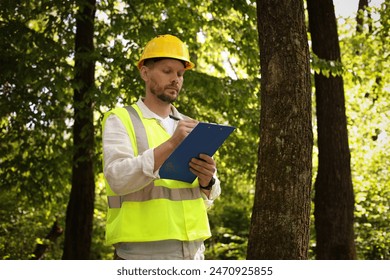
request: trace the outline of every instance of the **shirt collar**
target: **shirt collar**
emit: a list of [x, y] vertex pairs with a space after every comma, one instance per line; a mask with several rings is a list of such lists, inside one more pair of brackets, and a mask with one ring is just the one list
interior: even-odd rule
[[[144, 104], [143, 99], [144, 98], [140, 97], [137, 102], [136, 105], [139, 107], [142, 114], [144, 118], [153, 118], [158, 120], [162, 120], [163, 118], [156, 114], [152, 111]], [[173, 115], [181, 119], [182, 119], [181, 115], [176, 108], [172, 105], [171, 106], [172, 115]]]

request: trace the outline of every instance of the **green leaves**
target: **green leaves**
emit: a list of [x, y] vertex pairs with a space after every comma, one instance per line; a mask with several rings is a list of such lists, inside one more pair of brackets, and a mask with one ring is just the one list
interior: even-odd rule
[[[202, 121], [225, 123], [238, 127], [216, 155], [219, 177], [222, 182], [222, 195], [210, 212], [213, 231], [212, 246], [208, 254], [214, 258], [244, 258], [249, 217], [252, 204], [257, 158], [260, 105], [258, 94], [260, 90], [258, 36], [256, 24], [256, 8], [253, 1], [197, 1], [193, 0], [135, 1], [99, 0], [95, 25], [96, 91], [90, 94], [93, 99], [96, 143], [95, 156], [97, 188], [93, 252], [93, 258], [110, 258], [111, 249], [103, 246], [105, 219], [105, 198], [101, 175], [101, 122], [103, 113], [114, 107], [132, 103], [145, 93], [143, 84], [135, 65], [146, 42], [158, 34], [170, 33], [178, 36], [188, 44], [192, 60], [197, 64], [196, 69], [185, 74], [184, 88], [176, 104], [180, 111]], [[30, 244], [32, 253], [36, 238], [43, 238], [55, 218], [63, 223], [71, 176], [73, 109], [72, 102], [73, 84], [74, 5], [74, 1], [37, 1], [2, 1], [0, 5], [0, 94], [0, 185], [1, 217], [12, 217], [1, 219], [0, 254], [4, 258], [28, 258], [24, 244]], [[342, 62], [323, 61], [313, 55], [312, 62], [313, 70], [328, 75], [343, 75], [344, 79], [354, 182], [356, 197], [356, 229], [359, 258], [388, 258], [389, 207], [390, 141], [389, 56], [389, 9], [382, 8], [371, 32], [354, 34], [354, 22], [348, 21], [340, 27]], [[59, 258], [61, 247], [51, 247], [54, 252], [47, 258]]]
[[344, 79], [351, 157], [352, 176], [355, 194], [355, 229], [358, 258], [363, 259], [388, 259], [390, 245], [388, 241], [389, 223], [390, 217], [389, 213], [390, 203], [390, 171], [389, 167], [390, 149], [390, 105], [389, 93], [390, 77], [387, 72], [390, 66], [388, 58], [390, 54], [388, 33], [389, 25], [384, 19], [389, 18], [390, 14], [388, 9], [379, 9], [371, 23], [371, 30], [364, 28], [362, 33], [353, 34], [353, 29], [346, 28], [353, 23], [347, 20], [346, 24], [339, 28], [341, 40], [341, 52], [343, 56]]
[[319, 58], [318, 56], [313, 53], [312, 52], [312, 57], [311, 66], [312, 68], [316, 73], [321, 74], [328, 78], [331, 74], [334, 77], [343, 75], [344, 70], [343, 68], [343, 64], [339, 61], [330, 61], [323, 59]]

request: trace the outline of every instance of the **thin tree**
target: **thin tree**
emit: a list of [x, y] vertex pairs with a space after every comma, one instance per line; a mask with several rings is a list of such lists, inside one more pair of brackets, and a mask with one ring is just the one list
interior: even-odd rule
[[250, 230], [247, 254], [247, 259], [306, 259], [308, 255], [310, 215], [310, 196], [312, 169], [312, 140], [311, 113], [311, 96], [309, 52], [305, 22], [303, 0], [297, 0], [287, 1], [257, 0], [257, 11], [260, 52], [261, 84], [260, 143], [258, 153], [258, 164], [255, 195]]
[[77, 1], [79, 8], [76, 19], [76, 23], [74, 81], [75, 86], [73, 102], [74, 108], [74, 125], [73, 129], [74, 149], [72, 175], [72, 186], [66, 216], [65, 238], [63, 259], [88, 259], [90, 253], [94, 204], [95, 186], [93, 165], [94, 143], [93, 106], [94, 77], [95, 67], [93, 56], [94, 47], [93, 40], [95, 10], [96, 0], [81, 0]]
[[[315, 90], [318, 131], [318, 141], [319, 157], [318, 172], [315, 183], [315, 196], [314, 201], [315, 205], [316, 255], [316, 259], [356, 259], [353, 224], [354, 220], [354, 197], [351, 174], [350, 161], [350, 153], [348, 141], [347, 123], [345, 105], [343, 79], [341, 75], [325, 75], [321, 72], [315, 74]], [[309, 19], [309, 26], [311, 35], [313, 52], [321, 59], [338, 63], [341, 62], [336, 19], [332, 0], [307, 0]]]
[[369, 33], [372, 33], [372, 25], [370, 21], [371, 17], [371, 15], [370, 10], [367, 9], [369, 6], [368, 0], [359, 0], [357, 13], [356, 16], [356, 23], [357, 21], [356, 28], [356, 33], [360, 34], [363, 32], [364, 20], [364, 12], [367, 12], [367, 16], [369, 20], [368, 24], [369, 28]]

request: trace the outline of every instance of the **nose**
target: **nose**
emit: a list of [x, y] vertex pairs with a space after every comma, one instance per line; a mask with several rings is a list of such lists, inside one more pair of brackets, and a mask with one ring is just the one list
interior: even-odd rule
[[172, 80], [172, 82], [171, 80], [172, 85], [178, 85], [179, 84], [179, 80], [178, 76], [175, 76]]

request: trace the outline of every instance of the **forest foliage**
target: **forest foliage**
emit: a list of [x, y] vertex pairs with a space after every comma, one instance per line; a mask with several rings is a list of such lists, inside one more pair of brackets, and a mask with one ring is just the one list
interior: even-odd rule
[[[92, 259], [112, 259], [112, 249], [104, 244], [106, 201], [101, 164], [101, 122], [103, 114], [111, 108], [133, 102], [143, 95], [144, 89], [135, 64], [145, 43], [156, 35], [169, 33], [176, 35], [188, 44], [196, 69], [185, 74], [184, 88], [176, 105], [181, 112], [203, 121], [227, 123], [238, 128], [217, 153], [218, 173], [222, 183], [223, 193], [209, 213], [213, 236], [207, 243], [206, 258], [211, 259], [245, 259], [256, 172], [260, 107], [259, 100], [260, 85], [258, 36], [256, 25], [256, 7], [254, 1], [198, 1], [194, 0], [134, 1], [98, 0], [95, 27], [95, 51], [92, 55], [96, 62], [96, 88], [94, 93], [96, 198], [95, 202]], [[54, 241], [48, 241], [45, 237], [56, 220], [62, 228], [65, 224], [65, 214], [71, 186], [73, 105], [72, 100], [73, 89], [79, 87], [73, 80], [75, 19], [77, 1], [38, 0], [34, 1], [1, 1], [0, 6], [0, 127], [0, 259], [30, 259], [37, 244], [48, 244], [45, 259], [61, 259], [63, 236]], [[390, 95], [389, 55], [390, 0], [385, 0], [382, 6], [362, 15], [365, 19], [364, 31], [357, 34], [355, 18], [339, 19], [338, 24], [342, 58], [342, 64], [321, 60], [312, 55], [312, 70], [330, 75], [343, 75], [344, 79], [353, 182], [355, 194], [355, 230], [358, 259], [390, 259]], [[315, 257], [315, 234], [312, 228], [310, 258]], [[317, 165], [317, 152], [315, 144], [313, 158], [314, 172]], [[313, 128], [316, 129], [315, 112], [313, 108]]]

